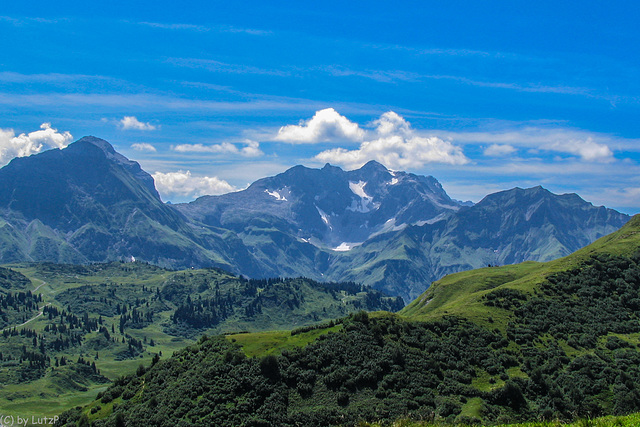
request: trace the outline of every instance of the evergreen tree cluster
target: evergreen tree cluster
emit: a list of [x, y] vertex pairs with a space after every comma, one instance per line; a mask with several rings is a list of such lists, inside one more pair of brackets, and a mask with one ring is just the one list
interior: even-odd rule
[[[373, 421], [392, 420], [408, 415], [415, 418], [456, 417], [467, 398], [485, 395], [497, 408], [520, 403], [499, 397], [506, 392], [482, 393], [470, 385], [477, 369], [487, 369], [492, 366], [504, 373], [514, 361], [502, 344], [501, 336], [459, 319], [451, 318], [433, 324], [405, 322], [394, 317], [370, 318], [364, 311], [343, 320], [343, 331], [323, 335], [315, 342], [303, 348], [258, 358], [248, 358], [237, 348], [223, 337], [204, 338], [196, 345], [176, 353], [173, 357], [150, 368], [143, 377], [133, 376], [119, 382], [101, 396], [102, 404], [122, 396], [123, 403], [118, 405], [110, 419], [94, 421], [95, 425], [111, 425], [119, 414], [131, 425], [159, 424], [188, 425], [299, 425], [319, 426], [354, 423], [361, 420]], [[61, 418], [61, 424], [76, 422], [72, 411]]]
[[[189, 329], [199, 331], [219, 326], [229, 319], [251, 322], [271, 321], [271, 316], [277, 316], [284, 320], [291, 318], [293, 323], [310, 323], [329, 318], [331, 314], [341, 316], [360, 309], [397, 311], [403, 307], [402, 298], [391, 298], [375, 290], [351, 282], [341, 283], [320, 283], [306, 278], [280, 279], [251, 279], [222, 277], [218, 275], [185, 272], [176, 275], [166, 283], [161, 292], [162, 298], [177, 305], [171, 317], [174, 325], [165, 330], [172, 333], [189, 335]], [[316, 294], [323, 294], [326, 298], [320, 301]]]
[[25, 322], [37, 313], [42, 302], [42, 298], [40, 294], [34, 294], [30, 291], [24, 292], [9, 292], [5, 294], [0, 293], [0, 329], [7, 327], [7, 326]]

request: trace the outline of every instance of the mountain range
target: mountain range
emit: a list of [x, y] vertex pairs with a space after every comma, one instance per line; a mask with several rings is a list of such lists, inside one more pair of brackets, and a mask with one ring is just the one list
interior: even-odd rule
[[329, 164], [318, 170], [298, 165], [276, 176], [258, 180], [244, 190], [219, 196], [203, 196], [190, 203], [172, 205], [163, 203], [154, 186], [152, 177], [135, 162], [117, 153], [109, 143], [96, 137], [85, 137], [65, 148], [13, 160], [0, 170], [0, 262], [39, 261], [85, 263], [138, 258], [168, 268], [217, 267], [253, 278], [305, 276], [318, 281], [350, 281], [366, 284], [409, 301], [424, 291], [433, 282], [446, 274], [491, 265], [511, 264], [527, 260], [546, 261], [564, 256], [623, 226], [630, 216], [602, 207], [596, 207], [574, 194], [555, 195], [541, 187], [509, 190], [489, 195], [475, 205], [450, 199], [436, 178], [389, 170], [373, 160], [357, 170], [345, 171]]

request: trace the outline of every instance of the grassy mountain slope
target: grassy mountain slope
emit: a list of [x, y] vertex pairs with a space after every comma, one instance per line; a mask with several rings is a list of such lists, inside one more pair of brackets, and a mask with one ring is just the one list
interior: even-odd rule
[[[497, 289], [516, 289], [529, 294], [534, 293], [549, 275], [578, 267], [593, 255], [606, 254], [619, 256], [632, 254], [640, 248], [640, 216], [635, 216], [619, 230], [608, 235], [566, 257], [544, 263], [528, 262], [500, 267], [490, 267], [453, 274], [433, 283], [429, 289], [403, 309], [400, 314], [410, 318], [423, 320], [431, 318], [438, 318], [444, 315], [456, 315], [486, 324], [489, 317], [504, 320], [501, 312], [483, 304], [483, 297]], [[504, 322], [499, 323], [504, 327]]]
[[163, 420], [194, 425], [247, 423], [253, 425], [352, 425], [361, 422], [389, 422], [402, 418], [437, 421], [497, 424], [516, 421], [588, 418], [609, 414], [627, 414], [640, 411], [640, 217], [634, 217], [625, 227], [568, 257], [547, 263], [532, 263], [460, 273], [444, 279], [399, 315], [355, 313], [334, 323], [303, 331], [310, 335], [298, 337], [292, 333], [240, 335], [200, 339], [199, 343], [116, 384], [85, 409], [65, 413], [62, 423], [89, 420], [100, 426], [123, 422], [133, 425]]
[[[637, 427], [640, 423], [640, 413], [636, 413], [628, 416], [609, 416], [594, 418], [590, 418], [580, 419], [573, 422], [567, 422], [555, 421], [551, 422], [547, 421], [517, 423], [501, 424], [497, 425], [493, 424], [475, 424], [476, 427], [492, 426], [493, 427]], [[398, 421], [394, 426], [403, 427], [446, 427], [447, 425], [440, 422], [417, 421], [405, 420]], [[385, 424], [377, 423], [363, 423], [362, 427], [381, 427]]]

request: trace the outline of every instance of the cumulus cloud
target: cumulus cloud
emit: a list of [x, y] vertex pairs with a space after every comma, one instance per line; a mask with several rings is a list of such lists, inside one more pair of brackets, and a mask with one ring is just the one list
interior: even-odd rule
[[216, 144], [205, 145], [203, 144], [182, 144], [170, 147], [173, 150], [179, 152], [186, 153], [190, 152], [195, 153], [233, 154], [247, 157], [258, 157], [264, 154], [259, 148], [259, 143], [251, 140], [247, 140], [243, 143], [247, 145], [243, 147], [239, 147], [235, 144], [227, 142]]
[[342, 165], [348, 168], [358, 168], [370, 160], [376, 160], [388, 167], [396, 169], [413, 168], [418, 168], [430, 163], [442, 163], [454, 165], [466, 164], [470, 161], [463, 153], [461, 149], [450, 142], [436, 137], [424, 137], [416, 136], [409, 138], [405, 138], [396, 135], [362, 143], [358, 150], [347, 150], [343, 148], [332, 149], [320, 153], [314, 157], [319, 161]]
[[517, 151], [514, 147], [508, 144], [493, 144], [484, 150], [484, 155], [490, 157], [504, 157], [509, 155]]
[[373, 122], [376, 127], [376, 132], [382, 136], [387, 136], [395, 134], [405, 135], [410, 135], [412, 132], [410, 125], [406, 120], [392, 110], [381, 115], [381, 117]]
[[365, 131], [360, 128], [358, 124], [352, 122], [332, 108], [327, 108], [322, 110], [317, 111], [313, 117], [307, 121], [303, 121], [298, 125], [289, 125], [281, 127], [276, 135], [275, 140], [293, 143], [315, 143], [338, 140], [357, 141], [362, 141], [365, 136]]
[[337, 148], [324, 151], [315, 156], [315, 160], [341, 165], [350, 168], [358, 168], [370, 160], [376, 160], [390, 168], [417, 168], [429, 163], [441, 163], [455, 165], [467, 164], [469, 160], [464, 154], [461, 148], [455, 145], [450, 141], [433, 136], [423, 136], [416, 132], [405, 119], [394, 112], [387, 112], [374, 122], [375, 130], [375, 136], [370, 140], [362, 142], [359, 148], [354, 150], [348, 150], [344, 148]]
[[185, 198], [190, 198], [199, 197], [205, 195], [217, 195], [226, 193], [237, 190], [227, 182], [216, 177], [202, 176], [193, 176], [189, 170], [185, 171], [181, 170], [177, 172], [167, 172], [169, 173], [156, 172], [152, 175], [155, 181], [156, 188], [165, 201], [174, 197]]
[[246, 157], [258, 157], [264, 154], [259, 148], [259, 143], [255, 141], [247, 141], [247, 145], [240, 150], [240, 154]]
[[590, 137], [583, 139], [571, 139], [562, 141], [558, 141], [550, 144], [548, 148], [561, 152], [564, 152], [579, 156], [584, 160], [587, 161], [609, 162], [613, 160], [613, 152], [607, 145], [597, 143]]
[[71, 142], [73, 137], [68, 131], [60, 133], [56, 129], [52, 128], [50, 123], [43, 123], [40, 127], [41, 129], [27, 134], [23, 133], [17, 136], [13, 129], [0, 129], [0, 167], [6, 164], [15, 157], [23, 157], [38, 153], [44, 150], [52, 148], [64, 148]]
[[148, 131], [155, 130], [157, 127], [148, 122], [144, 123], [139, 121], [135, 116], [126, 116], [119, 121], [121, 129], [126, 130], [139, 130]]
[[157, 152], [157, 150], [152, 144], [146, 143], [135, 143], [131, 145], [131, 148], [137, 151], [144, 152]]

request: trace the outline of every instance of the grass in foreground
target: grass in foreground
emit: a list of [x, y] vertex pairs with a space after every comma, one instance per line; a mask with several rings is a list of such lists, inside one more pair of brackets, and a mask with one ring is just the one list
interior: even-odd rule
[[[640, 426], [640, 413], [623, 416], [609, 416], [592, 419], [582, 419], [569, 423], [557, 421], [543, 422], [530, 422], [510, 424], [494, 424], [485, 426], [498, 427], [636, 427]], [[478, 427], [486, 425], [474, 424], [450, 424], [438, 422], [424, 422], [405, 420], [399, 420], [390, 425], [393, 427]], [[361, 423], [358, 427], [382, 427], [382, 424], [374, 423]]]

